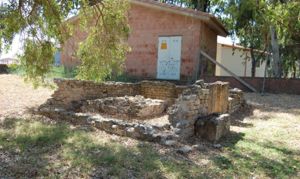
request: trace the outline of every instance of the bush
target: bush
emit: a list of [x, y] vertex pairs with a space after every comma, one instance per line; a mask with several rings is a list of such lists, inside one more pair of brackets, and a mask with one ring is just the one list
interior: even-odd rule
[[121, 74], [113, 78], [106, 78], [106, 81], [110, 81], [123, 82], [138, 82], [139, 80], [124, 73]]
[[21, 75], [19, 74], [24, 74], [24, 70], [22, 69], [21, 65], [17, 64], [12, 64], [8, 65], [8, 73], [12, 74], [16, 74]]
[[47, 76], [50, 78], [75, 78], [77, 74], [77, 69], [75, 68], [70, 68], [62, 66], [54, 66], [51, 71], [49, 75]]

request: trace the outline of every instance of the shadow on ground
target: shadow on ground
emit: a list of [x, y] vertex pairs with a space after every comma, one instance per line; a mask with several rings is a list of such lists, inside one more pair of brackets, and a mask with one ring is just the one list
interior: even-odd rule
[[230, 115], [231, 121], [231, 126], [248, 127], [253, 127], [253, 124], [245, 122], [244, 120], [248, 117], [254, 116], [253, 115], [254, 107], [250, 105], [245, 105], [245, 106], [237, 111]]
[[248, 103], [254, 107], [260, 109], [265, 112], [266, 112], [287, 113], [295, 115], [300, 115], [300, 95], [296, 95], [278, 94], [264, 94], [264, 95], [253, 93], [245, 93], [245, 99], [246, 97]]
[[[252, 176], [275, 177], [296, 177], [300, 169], [299, 151], [292, 151], [284, 146], [280, 146], [270, 141], [265, 141], [260, 143], [253, 139], [249, 139], [246, 133], [233, 131], [220, 143], [224, 148], [216, 149], [210, 145], [205, 151], [197, 151], [191, 154], [185, 155], [178, 154], [174, 149], [147, 142], [139, 142], [135, 140], [120, 137], [117, 141], [111, 139], [110, 135], [100, 132], [96, 132], [85, 126], [72, 126], [67, 123], [61, 123], [57, 122], [53, 123], [39, 121], [39, 119], [30, 120], [10, 118], [5, 118], [0, 124], [0, 178], [17, 178], [54, 177], [77, 178], [109, 178], [114, 177], [137, 178], [214, 178], [235, 176], [246, 177]], [[245, 115], [237, 119], [237, 126], [248, 127], [253, 127], [244, 123], [243, 119], [252, 114], [253, 110], [249, 110]], [[209, 164], [200, 164], [202, 159], [207, 159]], [[275, 155], [276, 157], [269, 157], [269, 154]], [[132, 145], [123, 144], [133, 142]]]
[[[210, 158], [217, 167], [222, 170], [225, 170], [230, 176], [235, 175], [243, 176], [247, 177], [252, 176], [263, 176], [273, 178], [280, 178], [299, 177], [300, 162], [299, 157], [299, 151], [294, 151], [284, 147], [280, 147], [270, 142], [259, 143], [255, 141], [244, 139], [242, 144], [239, 146], [229, 144], [226, 153], [221, 153], [217, 155]], [[276, 157], [270, 157], [273, 155], [279, 155]], [[271, 155], [267, 153], [270, 151]], [[259, 150], [256, 148], [260, 148]]]
[[[23, 119], [6, 118], [0, 125], [0, 178], [20, 178], [46, 177], [90, 177], [103, 178], [114, 177], [137, 178], [145, 177], [148, 178], [163, 178], [164, 173], [168, 173], [177, 177], [193, 177], [193, 173], [189, 173], [191, 163], [183, 160], [179, 160], [171, 156], [161, 154], [148, 143], [143, 143], [128, 147], [122, 145], [122, 143], [105, 139], [100, 136], [94, 136], [85, 130], [76, 128], [72, 128], [67, 124], [46, 124], [35, 121], [27, 121]], [[194, 163], [192, 167], [197, 167]]]

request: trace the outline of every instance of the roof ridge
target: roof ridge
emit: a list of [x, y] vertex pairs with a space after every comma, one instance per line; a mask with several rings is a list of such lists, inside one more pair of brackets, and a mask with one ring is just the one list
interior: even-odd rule
[[132, 0], [134, 1], [138, 1], [142, 2], [155, 4], [161, 6], [163, 6], [171, 8], [180, 10], [189, 11], [193, 13], [206, 16], [211, 17], [215, 17], [215, 16], [207, 12], [199, 11], [196, 10], [191, 8], [177, 6], [173, 4], [164, 3], [157, 0]]

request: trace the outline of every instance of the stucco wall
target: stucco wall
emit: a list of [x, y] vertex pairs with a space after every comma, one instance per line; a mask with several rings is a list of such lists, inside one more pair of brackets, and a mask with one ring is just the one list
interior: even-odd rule
[[132, 52], [128, 54], [126, 65], [127, 71], [130, 75], [147, 77], [152, 78], [156, 78], [158, 39], [161, 36], [182, 36], [182, 45], [181, 68], [181, 77], [186, 78], [184, 77], [193, 75], [195, 61], [198, 57], [196, 56], [200, 46], [200, 34], [201, 22], [192, 18], [160, 10], [144, 7], [137, 5], [132, 5], [130, 10], [129, 21], [132, 31], [128, 41], [132, 49]]
[[[249, 51], [250, 50], [236, 49], [235, 48], [234, 53], [232, 47], [222, 46], [222, 44], [218, 44], [217, 62], [218, 61], [219, 62], [230, 70], [237, 75], [243, 77], [251, 77], [251, 55]], [[262, 62], [260, 66], [261, 67], [256, 67], [256, 77], [264, 77], [264, 73], [266, 62]], [[231, 75], [221, 68], [217, 66], [216, 69], [216, 76], [231, 76]]]
[[[213, 57], [217, 56], [216, 55], [217, 34], [204, 23], [199, 20], [194, 18], [176, 14], [158, 9], [151, 8], [132, 4], [129, 13], [129, 22], [131, 29], [131, 33], [129, 37], [128, 42], [132, 49], [132, 50], [127, 56], [125, 63], [125, 70], [129, 75], [139, 77], [146, 79], [152, 79], [156, 78], [157, 66], [157, 61], [158, 41], [160, 36], [182, 36], [181, 71], [181, 80], [195, 80], [197, 73], [201, 73], [195, 69], [199, 66], [199, 52], [201, 47]], [[79, 64], [79, 60], [75, 59], [75, 52], [78, 46], [78, 42], [82, 41], [86, 36], [86, 34], [76, 29], [74, 36], [67, 41], [63, 46], [62, 51], [62, 64], [68, 67], [71, 67]]]
[[[201, 31], [200, 46], [203, 51], [204, 51], [214, 59], [216, 59], [217, 49], [217, 34], [210, 28], [203, 23]], [[203, 72], [204, 74], [213, 76], [214, 75], [216, 66], [211, 62], [208, 60], [206, 58], [202, 65], [204, 66], [203, 69], [204, 70]]]

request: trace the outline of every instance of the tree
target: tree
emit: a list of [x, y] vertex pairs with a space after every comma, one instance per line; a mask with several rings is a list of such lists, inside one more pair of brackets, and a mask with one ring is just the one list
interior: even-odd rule
[[[250, 49], [254, 48], [265, 51], [267, 49], [271, 48], [271, 53], [273, 57], [273, 76], [278, 78], [282, 77], [282, 69], [291, 69], [295, 70], [294, 63], [292, 59], [300, 58], [300, 56], [296, 57], [296, 53], [284, 49], [288, 46], [295, 46], [295, 39], [299, 39], [299, 35], [300, 27], [299, 23], [300, 13], [300, 2], [296, 0], [273, 0], [269, 1], [265, 0], [240, 0], [238, 1], [230, 1], [230, 3], [225, 3], [223, 14], [221, 17], [231, 31], [231, 33], [238, 36], [243, 46], [249, 47]], [[255, 66], [257, 59], [252, 59], [252, 76], [254, 76]], [[293, 63], [286, 62], [289, 58]], [[285, 54], [280, 52], [285, 51]]]
[[[255, 77], [256, 65], [257, 62], [264, 59], [265, 51], [269, 51], [271, 49], [270, 53], [273, 55], [273, 76], [277, 77], [281, 77], [283, 73], [287, 74], [287, 69], [290, 70], [295, 71], [296, 59], [300, 59], [300, 36], [300, 20], [300, 4], [299, 0], [217, 0], [162, 0], [163, 2], [196, 9], [200, 11], [209, 12], [218, 16], [223, 21], [233, 38], [238, 37], [242, 45], [250, 49], [252, 66], [251, 71], [251, 75]], [[261, 51], [261, 53], [257, 53], [256, 49]], [[294, 48], [292, 50], [286, 48]]]
[[279, 70], [274, 72], [274, 77], [281, 77], [283, 74], [286, 78], [289, 72], [292, 72], [292, 76], [296, 78], [296, 61], [300, 59], [300, 53], [298, 53], [300, 49], [300, 2], [296, 0], [280, 0], [282, 1], [273, 0], [270, 6], [270, 20], [273, 26], [273, 30], [276, 31], [275, 38], [276, 36], [277, 41], [275, 41], [275, 47], [277, 42], [279, 47], [280, 53], [275, 53], [277, 57], [274, 60], [275, 65], [279, 65]]
[[[256, 63], [262, 60], [264, 56], [268, 46], [269, 38], [269, 27], [267, 21], [265, 17], [266, 11], [266, 3], [255, 0], [241, 0], [237, 1], [232, 1], [224, 5], [227, 5], [224, 7], [225, 11], [223, 12], [226, 16], [223, 18], [225, 23], [229, 29], [232, 35], [239, 37], [241, 45], [250, 49], [251, 59], [251, 76], [255, 78], [256, 68]], [[259, 53], [255, 50], [260, 50], [263, 52]]]
[[220, 1], [218, 0], [160, 0], [161, 2], [171, 4], [177, 5], [181, 7], [186, 7], [198, 10], [199, 11], [206, 12], [210, 12], [212, 6]]
[[[21, 62], [26, 72], [26, 79], [32, 80], [36, 83], [40, 81], [44, 81], [46, 74], [50, 71], [53, 61], [53, 55], [58, 45], [61, 44], [72, 35], [72, 29], [77, 28], [71, 25], [64, 22], [70, 15], [78, 15], [82, 29], [88, 33], [88, 37], [80, 46], [78, 55], [82, 62], [79, 68], [79, 78], [100, 81], [109, 76], [110, 76], [113, 68], [118, 69], [125, 57], [126, 53], [129, 49], [124, 41], [128, 37], [129, 29], [126, 13], [129, 3], [125, 0], [31, 0], [10, 0], [1, 3], [0, 10], [0, 49], [3, 50], [8, 48], [17, 34], [21, 34], [24, 49], [24, 53], [21, 56]], [[96, 21], [91, 21], [91, 19], [96, 19]]]

